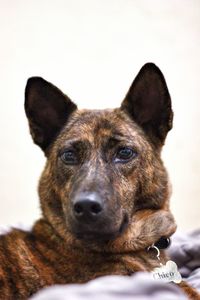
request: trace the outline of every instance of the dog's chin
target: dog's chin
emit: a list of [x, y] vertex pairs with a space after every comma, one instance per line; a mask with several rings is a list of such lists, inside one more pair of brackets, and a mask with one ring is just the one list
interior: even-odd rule
[[105, 243], [107, 242], [115, 239], [123, 233], [127, 227], [129, 222], [129, 219], [127, 214], [125, 214], [121, 223], [119, 227], [114, 230], [113, 229], [109, 231], [109, 227], [105, 230], [104, 231], [101, 227], [99, 230], [94, 228], [91, 229], [93, 230], [85, 230], [83, 229], [79, 230], [74, 228], [72, 231], [73, 235], [78, 239], [84, 241], [92, 243]]

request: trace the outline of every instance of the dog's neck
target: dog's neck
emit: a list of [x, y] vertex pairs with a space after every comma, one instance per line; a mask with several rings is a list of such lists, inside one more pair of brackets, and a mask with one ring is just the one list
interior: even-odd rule
[[56, 244], [59, 248], [63, 247], [63, 250], [69, 249], [77, 249], [78, 251], [83, 250], [87, 252], [95, 252], [114, 253], [118, 254], [142, 251], [146, 249], [150, 246], [155, 243], [162, 237], [169, 237], [175, 232], [176, 228], [172, 214], [169, 212], [164, 210], [154, 211], [150, 210], [146, 210], [137, 213], [134, 215], [129, 225], [123, 234], [122, 234], [114, 240], [101, 243], [90, 242], [78, 239], [69, 232], [66, 232], [65, 236], [61, 236], [54, 228], [49, 222], [44, 219], [39, 220], [35, 225], [33, 229], [33, 233], [37, 236], [40, 236], [40, 239], [47, 239], [56, 246]]

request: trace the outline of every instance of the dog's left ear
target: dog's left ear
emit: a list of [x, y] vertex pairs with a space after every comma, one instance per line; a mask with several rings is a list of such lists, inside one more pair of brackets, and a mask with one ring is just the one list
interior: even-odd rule
[[33, 139], [36, 144], [40, 146], [42, 150], [46, 153], [48, 148], [52, 143], [63, 127], [67, 121], [72, 112], [77, 108], [75, 104], [64, 94], [56, 87], [54, 85], [40, 77], [33, 77], [28, 80], [25, 91], [25, 111], [29, 122], [30, 130]]
[[171, 101], [167, 86], [163, 75], [159, 68], [155, 64], [151, 63], [146, 63], [142, 68], [136, 77], [129, 90], [123, 102], [122, 101], [121, 109], [128, 113], [137, 124], [142, 127], [144, 131], [156, 147], [163, 145], [165, 139], [168, 132], [172, 127], [173, 113], [171, 107]]

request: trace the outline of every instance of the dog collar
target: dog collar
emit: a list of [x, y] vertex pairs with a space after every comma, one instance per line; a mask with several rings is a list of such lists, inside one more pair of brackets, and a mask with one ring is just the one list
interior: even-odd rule
[[168, 237], [169, 238], [165, 237], [161, 237], [154, 245], [155, 246], [159, 249], [161, 250], [162, 249], [166, 249], [170, 246], [171, 242], [170, 238]]
[[148, 252], [152, 250], [156, 250], [157, 252], [157, 257], [159, 260], [160, 252], [159, 250], [163, 250], [168, 248], [170, 246], [171, 242], [170, 238], [168, 237], [161, 237], [161, 238], [151, 245], [146, 248], [147, 253]]

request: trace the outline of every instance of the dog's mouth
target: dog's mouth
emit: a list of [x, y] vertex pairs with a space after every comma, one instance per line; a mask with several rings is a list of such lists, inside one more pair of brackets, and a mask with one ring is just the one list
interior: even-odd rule
[[123, 217], [122, 221], [118, 229], [114, 230], [113, 229], [109, 231], [109, 227], [105, 230], [101, 229], [103, 228], [98, 229], [92, 228], [92, 225], [90, 230], [83, 230], [85, 229], [77, 230], [73, 230], [73, 234], [75, 235], [77, 239], [84, 240], [90, 242], [105, 243], [109, 241], [113, 240], [122, 234], [123, 234], [129, 223], [129, 219], [127, 214], [125, 213]]

